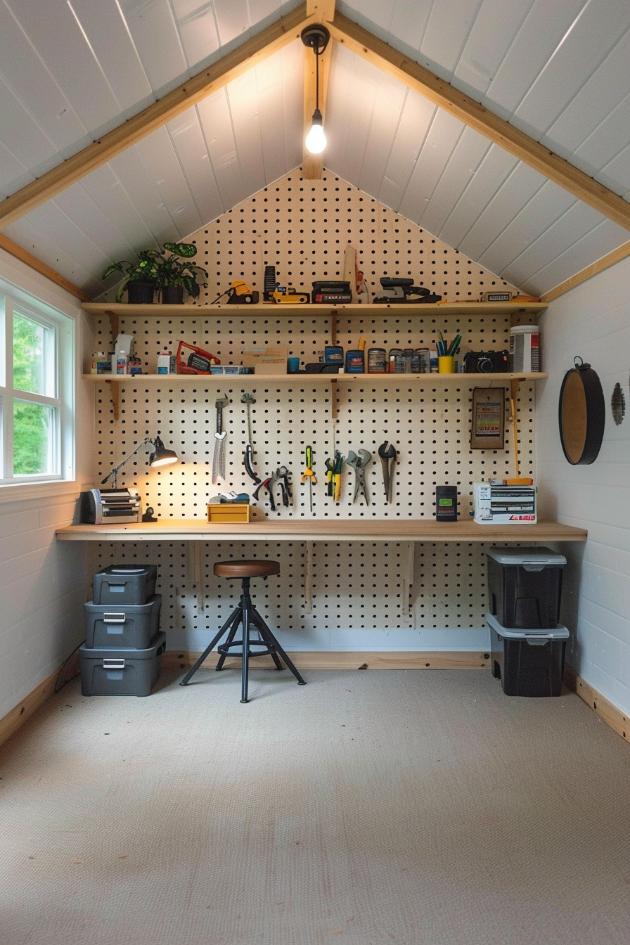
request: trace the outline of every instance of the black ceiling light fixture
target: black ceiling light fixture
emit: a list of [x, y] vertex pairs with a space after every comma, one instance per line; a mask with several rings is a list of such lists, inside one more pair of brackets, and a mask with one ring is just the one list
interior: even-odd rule
[[319, 108], [319, 59], [327, 47], [330, 37], [329, 29], [320, 24], [312, 24], [302, 29], [301, 38], [304, 45], [313, 50], [315, 55], [316, 73], [316, 95], [315, 108], [312, 118], [311, 126], [305, 138], [305, 148], [312, 154], [319, 154], [324, 151], [327, 141], [323, 126], [322, 114]]

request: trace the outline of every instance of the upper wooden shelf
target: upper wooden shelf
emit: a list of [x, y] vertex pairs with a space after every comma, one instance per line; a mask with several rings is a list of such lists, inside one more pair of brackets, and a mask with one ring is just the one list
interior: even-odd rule
[[470, 520], [446, 523], [433, 520], [392, 518], [388, 519], [330, 519], [256, 520], [247, 524], [210, 524], [201, 519], [178, 520], [165, 518], [156, 523], [146, 523], [66, 526], [57, 530], [56, 538], [63, 541], [213, 541], [243, 539], [258, 541], [358, 541], [381, 542], [413, 541], [428, 542], [463, 542], [586, 541], [587, 530], [550, 521], [542, 521], [532, 525], [480, 525]]
[[511, 372], [509, 373], [441, 374], [435, 373], [413, 374], [398, 373], [394, 374], [346, 374], [313, 373], [305, 374], [279, 374], [269, 375], [261, 374], [215, 375], [141, 374], [135, 375], [83, 374], [85, 380], [96, 384], [108, 382], [125, 385], [152, 384], [194, 384], [200, 386], [248, 386], [252, 384], [287, 384], [293, 386], [299, 386], [305, 384], [329, 384], [333, 382], [356, 384], [374, 383], [389, 386], [405, 385], [409, 383], [429, 386], [445, 384], [475, 384], [482, 386], [489, 383], [503, 385], [543, 379], [549, 376], [544, 372]]
[[361, 304], [340, 305], [304, 304], [300, 305], [280, 304], [234, 305], [225, 304], [209, 305], [194, 305], [132, 304], [97, 302], [83, 304], [83, 310], [90, 314], [101, 315], [154, 317], [167, 316], [182, 318], [191, 317], [216, 317], [225, 315], [286, 317], [299, 315], [328, 317], [333, 316], [388, 316], [440, 314], [488, 315], [525, 313], [534, 314], [544, 311], [548, 306], [541, 302], [486, 303], [471, 301], [425, 304]]

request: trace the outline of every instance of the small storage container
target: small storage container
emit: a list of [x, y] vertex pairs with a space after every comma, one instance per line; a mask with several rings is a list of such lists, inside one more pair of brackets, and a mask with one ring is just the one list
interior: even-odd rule
[[165, 648], [165, 633], [159, 633], [151, 646], [143, 649], [113, 648], [90, 648], [85, 645], [80, 646], [80, 660], [81, 688], [83, 696], [108, 695], [129, 695], [145, 697], [149, 695], [159, 676], [160, 663], [159, 657]]
[[494, 615], [486, 615], [491, 634], [491, 667], [494, 678], [500, 678], [504, 694], [512, 696], [537, 697], [557, 696], [561, 695], [566, 642], [569, 637], [568, 628], [561, 626], [550, 629], [531, 628], [518, 630], [504, 628]]
[[566, 557], [543, 547], [527, 548], [499, 548], [488, 550], [488, 582], [490, 611], [505, 628], [552, 628], [557, 626], [559, 620], [563, 569], [566, 565]]
[[251, 506], [246, 503], [226, 502], [224, 503], [209, 503], [207, 507], [209, 523], [228, 524], [249, 523], [251, 516]]
[[145, 649], [150, 646], [159, 631], [159, 622], [161, 602], [161, 595], [156, 595], [146, 604], [123, 604], [117, 607], [111, 604], [96, 604], [92, 602], [84, 604], [86, 646], [90, 648], [99, 647], [109, 647]]
[[157, 574], [157, 567], [153, 565], [139, 565], [112, 565], [95, 574], [93, 580], [93, 603], [98, 604], [112, 603], [121, 604], [143, 604], [150, 600], [155, 593]]

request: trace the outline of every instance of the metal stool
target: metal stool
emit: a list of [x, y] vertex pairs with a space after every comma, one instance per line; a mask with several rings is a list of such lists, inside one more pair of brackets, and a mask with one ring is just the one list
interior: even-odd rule
[[[282, 661], [295, 677], [299, 685], [306, 685], [305, 681], [295, 666], [256, 609], [250, 597], [250, 579], [256, 577], [265, 577], [281, 573], [278, 561], [242, 560], [216, 563], [214, 567], [214, 574], [219, 577], [238, 578], [242, 579], [242, 590], [239, 604], [202, 654], [180, 682], [180, 685], [187, 685], [194, 674], [199, 668], [226, 632], [226, 642], [216, 648], [220, 655], [216, 665], [216, 671], [221, 671], [227, 656], [231, 655], [230, 649], [241, 648], [240, 655], [242, 659], [242, 703], [248, 703], [248, 681], [249, 657], [270, 654], [278, 671], [283, 669]], [[234, 640], [239, 626], [242, 626], [242, 639]], [[259, 638], [252, 640], [249, 635], [252, 628], [257, 632]]]

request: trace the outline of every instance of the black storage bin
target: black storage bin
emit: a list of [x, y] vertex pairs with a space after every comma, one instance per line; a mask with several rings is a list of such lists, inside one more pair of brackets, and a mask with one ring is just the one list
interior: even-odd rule
[[516, 630], [503, 627], [494, 615], [488, 615], [487, 620], [491, 633], [491, 668], [494, 676], [501, 679], [503, 691], [506, 695], [530, 697], [552, 697], [561, 695], [566, 641], [570, 636], [566, 626], [540, 630], [525, 629]]
[[492, 549], [487, 552], [489, 601], [490, 611], [504, 627], [524, 629], [535, 628], [552, 628], [557, 626], [559, 620], [563, 569], [566, 564], [566, 557], [543, 547]]
[[93, 580], [93, 603], [98, 604], [112, 603], [119, 604], [143, 604], [150, 600], [155, 593], [157, 574], [157, 567], [153, 565], [134, 564], [130, 565], [123, 564], [110, 566], [95, 574]]
[[159, 676], [160, 664], [159, 657], [165, 648], [165, 633], [160, 633], [149, 648], [141, 649], [117, 648], [89, 648], [83, 644], [80, 648], [81, 691], [84, 696], [109, 695], [130, 695], [142, 697], [149, 695]]
[[84, 604], [86, 648], [108, 647], [145, 649], [150, 646], [159, 631], [159, 623], [161, 603], [161, 595], [155, 595], [145, 604], [122, 604], [117, 607], [111, 604], [98, 604], [91, 602]]

